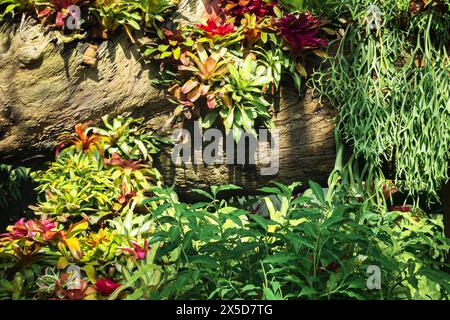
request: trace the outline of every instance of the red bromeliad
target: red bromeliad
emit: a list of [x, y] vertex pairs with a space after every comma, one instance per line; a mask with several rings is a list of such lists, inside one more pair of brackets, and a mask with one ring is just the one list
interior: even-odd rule
[[121, 286], [121, 284], [117, 283], [114, 281], [108, 278], [100, 278], [96, 281], [95, 286], [96, 290], [103, 295], [109, 295], [113, 293], [117, 288]]
[[104, 159], [104, 164], [107, 166], [119, 166], [123, 168], [124, 169], [137, 170], [141, 169], [145, 167], [145, 164], [141, 163], [143, 161], [141, 160], [125, 160], [121, 158], [119, 154], [115, 153], [113, 153], [110, 159]]
[[134, 248], [133, 249], [129, 248], [123, 248], [122, 250], [133, 255], [137, 260], [143, 260], [146, 256], [146, 255], [149, 250], [148, 242], [146, 239], [143, 246], [140, 246], [137, 242], [133, 241], [130, 241], [132, 245]]
[[229, 23], [219, 24], [218, 25], [217, 19], [211, 18], [209, 18], [206, 23], [207, 24], [199, 24], [195, 25], [195, 27], [202, 29], [206, 32], [209, 37], [217, 35], [220, 36], [224, 36], [231, 33], [235, 31], [236, 29], [234, 25]]
[[298, 54], [310, 49], [314, 49], [327, 46], [327, 41], [318, 37], [317, 35], [318, 31], [316, 28], [320, 25], [320, 20], [307, 13], [303, 13], [298, 16], [292, 14], [288, 14], [278, 20], [276, 24], [280, 30], [282, 37], [287, 45], [290, 47], [294, 54]]
[[265, 16], [274, 16], [274, 9], [277, 1], [273, 0], [222, 0], [218, 2], [227, 15], [235, 17], [242, 17], [245, 13], [254, 14], [258, 17], [261, 18]]
[[40, 220], [36, 219], [26, 221], [23, 217], [13, 225], [7, 228], [8, 233], [2, 234], [0, 236], [4, 236], [11, 240], [26, 239], [32, 240], [36, 240], [36, 237], [39, 236], [45, 241], [50, 240], [60, 233], [59, 231], [55, 229], [57, 225], [56, 223], [47, 219]]

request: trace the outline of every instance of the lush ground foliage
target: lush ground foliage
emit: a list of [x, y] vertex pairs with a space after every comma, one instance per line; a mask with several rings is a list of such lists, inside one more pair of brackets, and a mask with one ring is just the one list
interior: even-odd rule
[[[8, 299], [142, 299], [212, 299], [295, 299], [299, 298], [332, 299], [354, 298], [359, 299], [447, 299], [450, 293], [449, 276], [443, 269], [450, 242], [444, 237], [441, 219], [427, 215], [419, 209], [388, 208], [390, 189], [388, 182], [368, 165], [361, 171], [353, 157], [346, 165], [341, 164], [343, 148], [339, 143], [337, 160], [326, 189], [311, 181], [306, 191], [299, 192], [300, 183], [285, 185], [277, 183], [259, 190], [267, 195], [222, 199], [221, 192], [240, 189], [233, 185], [212, 186], [209, 192], [196, 190], [205, 201], [189, 204], [180, 202], [173, 188], [164, 187], [157, 171], [146, 158], [165, 143], [148, 133], [137, 120], [114, 119], [111, 124], [104, 118], [107, 129], [77, 126], [75, 135], [67, 136], [58, 149], [56, 160], [45, 170], [31, 173], [41, 197], [34, 208], [36, 216], [31, 219], [20, 219], [0, 237], [0, 297]], [[369, 265], [378, 265], [381, 271], [381, 290], [368, 290], [366, 272]], [[77, 266], [81, 273], [72, 273]], [[153, 145], [150, 151], [145, 145]]]

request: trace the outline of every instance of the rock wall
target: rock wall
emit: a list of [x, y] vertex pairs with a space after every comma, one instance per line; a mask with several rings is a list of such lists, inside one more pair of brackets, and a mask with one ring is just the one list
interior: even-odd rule
[[[53, 156], [57, 138], [62, 132], [72, 131], [75, 124], [91, 120], [96, 124], [104, 114], [118, 114], [129, 111], [135, 116], [145, 116], [149, 121], [150, 128], [160, 129], [169, 117], [173, 107], [165, 98], [164, 92], [152, 86], [149, 81], [155, 76], [151, 66], [145, 65], [139, 60], [138, 51], [124, 34], [99, 44], [96, 65], [90, 66], [83, 65], [83, 53], [89, 44], [82, 40], [65, 43], [58, 34], [45, 29], [31, 20], [25, 20], [19, 25], [11, 26], [0, 31], [0, 162], [19, 164], [41, 163]], [[301, 97], [296, 90], [288, 85], [283, 88], [273, 113], [273, 120], [280, 132], [280, 161], [278, 174], [271, 176], [262, 176], [258, 166], [226, 165], [173, 165], [168, 154], [161, 155], [157, 163], [167, 182], [176, 184], [180, 191], [222, 183], [233, 183], [244, 186], [248, 190], [253, 190], [271, 181], [313, 180], [324, 183], [334, 164], [335, 151], [333, 135], [333, 110], [325, 106], [319, 106], [308, 89]], [[197, 2], [200, 8], [193, 6], [193, 1], [182, 1], [180, 7], [184, 9], [177, 13], [178, 17], [188, 16], [198, 20], [208, 14], [208, 1]]]

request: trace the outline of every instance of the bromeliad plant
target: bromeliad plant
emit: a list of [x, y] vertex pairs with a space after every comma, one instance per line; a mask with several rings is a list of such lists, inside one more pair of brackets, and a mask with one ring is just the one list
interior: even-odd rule
[[264, 121], [264, 125], [269, 128], [274, 128], [268, 109], [271, 104], [264, 98], [264, 93], [269, 85], [273, 80], [266, 67], [258, 64], [253, 56], [248, 55], [238, 68], [232, 65], [229, 67], [230, 75], [225, 78], [225, 85], [220, 93], [224, 102], [222, 108], [219, 112], [220, 116], [224, 119], [225, 130], [233, 130], [233, 134], [236, 141], [240, 139], [242, 132], [248, 132], [257, 135], [254, 129], [256, 120], [260, 120]]
[[[224, 11], [217, 16], [211, 16], [204, 23], [191, 26], [183, 26], [175, 30], [164, 30], [165, 38], [151, 43], [145, 52], [148, 59], [156, 59], [161, 66], [161, 83], [168, 87], [169, 100], [176, 105], [174, 117], [182, 114], [189, 118], [193, 117], [192, 110], [197, 109], [194, 115], [200, 118], [205, 127], [210, 127], [219, 119], [224, 120], [218, 123], [228, 131], [233, 129], [237, 141], [243, 132], [256, 134], [255, 126], [262, 125], [272, 127], [268, 110], [271, 105], [270, 97], [279, 87], [283, 73], [291, 74], [294, 78], [297, 88], [301, 90], [301, 76], [306, 77], [305, 57], [310, 51], [323, 58], [326, 54], [319, 49], [327, 46], [327, 42], [323, 37], [323, 23], [309, 13], [298, 13], [287, 10], [273, 1], [218, 1], [219, 5]], [[233, 75], [228, 71], [233, 68]]]
[[71, 152], [73, 148], [77, 153], [86, 153], [98, 159], [102, 156], [103, 152], [102, 140], [106, 137], [94, 132], [93, 133], [91, 128], [86, 128], [88, 124], [77, 124], [75, 127], [75, 133], [64, 134], [60, 136], [60, 140], [62, 140], [57, 147], [56, 152], [56, 156], [58, 157], [63, 149], [65, 149], [65, 152]]
[[118, 1], [116, 0], [96, 0], [94, 6], [89, 8], [90, 12], [96, 17], [100, 25], [100, 37], [107, 38], [121, 26], [123, 27], [133, 41], [135, 41], [131, 34], [131, 28], [135, 30], [141, 30], [141, 26], [140, 24], [142, 17], [136, 10], [136, 2], [131, 0]]
[[216, 105], [217, 84], [221, 82], [223, 78], [228, 72], [229, 68], [228, 66], [231, 62], [230, 58], [226, 56], [227, 51], [224, 47], [219, 51], [214, 52], [209, 55], [208, 52], [203, 45], [197, 44], [196, 54], [189, 52], [184, 52], [180, 60], [183, 64], [178, 67], [178, 70], [190, 78], [183, 85], [176, 84], [168, 90], [174, 98], [170, 99], [174, 102], [179, 102], [179, 108], [188, 107], [193, 108], [196, 101], [201, 97], [205, 97], [209, 108], [214, 109]]
[[[175, 3], [170, 0], [61, 0], [37, 0], [33, 1], [23, 0], [4, 0], [0, 5], [0, 21], [10, 17], [13, 19], [20, 13], [29, 13], [43, 24], [47, 26], [62, 30], [66, 33], [81, 33], [83, 25], [89, 26], [89, 35], [99, 38], [105, 39], [121, 27], [127, 32], [132, 42], [134, 42], [133, 30], [143, 31], [149, 34], [155, 34], [162, 39], [163, 35], [161, 27], [163, 23], [167, 22], [167, 16], [172, 12], [175, 7]], [[68, 39], [76, 39], [83, 38], [84, 36], [73, 37]]]
[[146, 31], [155, 31], [159, 38], [163, 38], [163, 31], [160, 25], [166, 21], [166, 15], [173, 10], [176, 6], [176, 1], [168, 0], [135, 0], [134, 2], [136, 7], [140, 13], [143, 19], [144, 26]]
[[115, 200], [119, 196], [120, 192], [119, 186], [116, 185], [112, 176], [113, 169], [104, 169], [103, 160], [98, 160], [88, 154], [72, 152], [58, 156], [57, 160], [51, 164], [50, 168], [44, 172], [34, 173], [33, 179], [39, 184], [37, 191], [44, 196], [39, 205], [33, 208], [37, 214], [55, 217], [62, 222], [72, 217], [88, 217], [92, 214], [100, 217], [105, 214], [110, 214]]
[[38, 205], [33, 208], [37, 214], [54, 217], [63, 222], [72, 217], [82, 217], [94, 223], [105, 216], [119, 213], [133, 204], [133, 198], [143, 198], [143, 192], [149, 190], [154, 186], [160, 186], [161, 177], [158, 171], [151, 167], [151, 154], [158, 153], [160, 144], [165, 140], [156, 136], [142, 125], [141, 119], [118, 117], [109, 124], [107, 116], [103, 118], [106, 130], [82, 125], [76, 125], [76, 134], [66, 134], [62, 136], [63, 141], [57, 146], [56, 159], [46, 171], [33, 173], [33, 178], [40, 185], [36, 188], [43, 197]]
[[[120, 266], [130, 265], [130, 260], [143, 257], [147, 249], [147, 238], [155, 232], [156, 225], [151, 218], [151, 212], [164, 203], [156, 201], [147, 204], [143, 202], [150, 196], [156, 196], [156, 189], [161, 187], [159, 172], [150, 165], [149, 155], [158, 151], [160, 138], [144, 127], [140, 119], [118, 117], [110, 122], [104, 117], [106, 129], [77, 125], [76, 135], [64, 135], [55, 160], [48, 169], [32, 174], [41, 198], [37, 205], [31, 207], [39, 219], [21, 219], [7, 229], [7, 233], [0, 234], [0, 298], [75, 299], [104, 299], [127, 279]], [[75, 265], [79, 271], [76, 283], [69, 276]]]
[[146, 127], [142, 118], [137, 119], [130, 117], [127, 113], [116, 117], [110, 122], [107, 115], [102, 118], [104, 128], [100, 128], [96, 127], [92, 129], [97, 137], [101, 137], [104, 144], [105, 156], [110, 157], [117, 155], [122, 159], [135, 160], [152, 161], [152, 156], [160, 152], [163, 147], [170, 143], [169, 139], [160, 137], [151, 130]]

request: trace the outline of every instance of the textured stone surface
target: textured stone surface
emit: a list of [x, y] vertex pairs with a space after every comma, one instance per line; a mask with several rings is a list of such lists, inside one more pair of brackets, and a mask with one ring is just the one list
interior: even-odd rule
[[30, 20], [20, 27], [16, 25], [0, 33], [0, 159], [4, 160], [12, 156], [20, 157], [33, 156], [54, 147], [55, 138], [64, 131], [73, 129], [75, 122], [98, 119], [105, 114], [139, 110], [143, 108], [161, 108], [164, 101], [164, 93], [150, 85], [151, 71], [139, 61], [136, 50], [130, 43], [125, 35], [99, 45], [97, 65], [89, 67], [82, 65], [84, 48], [88, 45], [82, 41], [75, 41], [69, 44], [58, 44], [56, 38], [51, 33], [45, 34], [43, 29]]
[[[272, 181], [278, 181], [288, 183], [295, 181], [304, 181], [313, 180], [325, 185], [328, 175], [333, 168], [335, 157], [335, 147], [333, 135], [334, 123], [334, 111], [330, 108], [319, 105], [308, 89], [305, 96], [299, 96], [296, 90], [284, 87], [281, 91], [281, 97], [278, 105], [275, 109], [273, 116], [274, 123], [280, 131], [279, 152], [279, 172], [273, 176], [265, 176], [260, 174], [260, 166], [248, 165], [191, 165], [193, 164], [175, 166], [168, 155], [161, 156], [159, 160], [162, 173], [168, 184], [175, 183], [179, 191], [186, 192], [192, 188], [204, 188], [210, 185], [221, 183], [232, 183], [242, 186], [250, 192], [267, 184]], [[158, 122], [157, 117], [153, 120]]]

